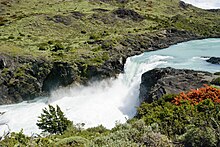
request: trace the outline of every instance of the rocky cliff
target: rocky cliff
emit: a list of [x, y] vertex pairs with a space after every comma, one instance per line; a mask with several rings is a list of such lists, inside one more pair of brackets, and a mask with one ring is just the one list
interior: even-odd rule
[[181, 92], [188, 91], [192, 89], [196, 89], [201, 87], [205, 84], [210, 84], [211, 81], [215, 76], [209, 72], [197, 71], [182, 69], [176, 69], [168, 67], [166, 68], [157, 68], [149, 71], [143, 74], [141, 79], [140, 92], [139, 99], [140, 97], [141, 102], [152, 102], [159, 99], [161, 97], [166, 94], [177, 94]]
[[142, 53], [145, 51], [151, 51], [167, 47], [173, 44], [198, 38], [196, 35], [185, 31], [180, 31], [175, 29], [166, 30], [160, 31], [154, 34], [148, 34], [133, 36], [129, 39], [124, 40], [121, 44], [121, 48], [115, 48], [109, 49], [112, 57], [100, 65], [88, 65], [84, 63], [59, 61], [51, 61], [44, 58], [35, 58], [35, 59], [30, 56], [11, 56], [3, 53], [0, 57], [0, 104], [7, 104], [21, 102], [24, 100], [30, 100], [37, 97], [42, 96], [48, 95], [51, 90], [55, 90], [61, 86], [67, 86], [76, 82], [83, 84], [86, 84], [90, 80], [99, 80], [110, 77], [115, 77], [119, 73], [123, 72], [123, 68], [127, 57], [138, 54]]

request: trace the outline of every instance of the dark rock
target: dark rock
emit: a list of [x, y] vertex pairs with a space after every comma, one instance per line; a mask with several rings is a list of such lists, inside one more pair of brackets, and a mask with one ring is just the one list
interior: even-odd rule
[[42, 87], [44, 79], [45, 79], [49, 72], [51, 67], [49, 62], [41, 59], [35, 60], [30, 57], [13, 57], [6, 55], [1, 55], [1, 57], [7, 65], [3, 67], [5, 68], [0, 73], [0, 105], [3, 104], [8, 104], [21, 102], [25, 100], [30, 100], [35, 98], [47, 94], [42, 92]]
[[220, 75], [220, 72], [215, 72], [214, 75]]
[[0, 69], [3, 69], [6, 65], [5, 61], [3, 61], [5, 60], [0, 58]]
[[76, 19], [80, 19], [86, 15], [82, 13], [77, 11], [73, 11], [72, 13], [71, 11], [71, 16]]
[[179, 7], [184, 9], [188, 8], [189, 4], [187, 4], [183, 1], [180, 1], [179, 3]]
[[54, 15], [56, 16], [51, 17], [47, 17], [45, 18], [49, 21], [52, 21], [56, 23], [61, 23], [65, 25], [70, 25], [72, 22], [71, 18], [69, 17], [71, 16]]
[[220, 77], [216, 77], [218, 78], [214, 78], [211, 82], [211, 84], [218, 86], [220, 86]]
[[120, 3], [124, 4], [128, 2], [130, 0], [117, 0], [118, 3]]
[[[128, 2], [128, 0], [116, 0], [117, 3], [122, 3], [123, 4]], [[99, 1], [103, 2], [108, 3], [112, 2], [112, 0], [96, 0]]]
[[145, 18], [133, 10], [121, 8], [118, 9], [113, 12], [113, 14], [120, 18], [125, 19], [130, 19], [134, 21], [141, 21]]
[[220, 64], [220, 57], [211, 57], [210, 59], [206, 60], [208, 62], [214, 64]]
[[67, 63], [59, 62], [55, 62], [51, 71], [43, 82], [42, 90], [46, 92], [50, 92], [50, 91], [55, 89], [61, 86], [65, 86], [69, 85], [75, 81], [76, 79], [76, 75], [73, 68]]
[[84, 81], [81, 81], [85, 84], [89, 81], [93, 81], [102, 80], [106, 78], [115, 77], [120, 73], [124, 72], [123, 71], [124, 65], [126, 61], [126, 58], [119, 57], [118, 59], [110, 60], [104, 63], [103, 65], [99, 66], [88, 65], [86, 66], [82, 64], [78, 64], [78, 68], [80, 72], [81, 70], [81, 75], [79, 76], [83, 77], [82, 80]]
[[152, 102], [159, 99], [161, 97], [166, 94], [177, 94], [183, 91], [189, 91], [190, 89], [194, 89], [202, 87], [204, 84], [208, 84], [210, 83], [209, 79], [212, 79], [212, 74], [207, 72], [189, 70], [181, 69], [176, 69], [168, 67], [169, 68], [157, 68], [147, 72], [142, 75], [140, 89], [140, 93], [139, 97], [141, 102]]
[[108, 12], [110, 10], [100, 8], [96, 8], [91, 10], [94, 10], [92, 11], [101, 12]]
[[151, 51], [169, 47], [171, 45], [186, 41], [190, 40], [199, 39], [199, 37], [192, 33], [186, 31], [174, 29], [172, 28], [173, 29], [169, 29], [158, 32], [152, 35], [148, 34], [128, 35], [124, 37], [125, 39], [121, 41], [121, 45], [125, 48], [120, 48], [124, 51], [120, 51], [124, 54], [126, 54], [126, 56], [131, 56], [142, 53], [145, 51]]
[[220, 11], [220, 9], [207, 9], [206, 11], [212, 12], [215, 13], [219, 13]]

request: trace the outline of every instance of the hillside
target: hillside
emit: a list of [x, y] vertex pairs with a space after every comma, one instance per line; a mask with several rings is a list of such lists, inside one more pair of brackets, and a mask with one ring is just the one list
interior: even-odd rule
[[2, 0], [0, 4], [0, 89], [0, 104], [13, 103], [31, 99], [46, 94], [60, 86], [66, 86], [76, 82], [85, 84], [90, 79], [97, 79], [116, 76], [118, 73], [123, 72], [123, 67], [127, 57], [147, 51], [164, 48], [176, 43], [194, 39], [220, 36], [220, 12], [211, 10], [203, 10], [184, 3], [177, 0], [81, 0], [52, 0], [48, 1], [40, 0]]

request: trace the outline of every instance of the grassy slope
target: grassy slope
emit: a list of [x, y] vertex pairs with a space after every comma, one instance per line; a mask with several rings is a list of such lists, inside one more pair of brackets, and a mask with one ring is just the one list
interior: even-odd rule
[[[220, 21], [219, 13], [208, 12], [194, 7], [190, 7], [185, 10], [179, 7], [179, 0], [154, 0], [150, 1], [144, 0], [129, 0], [125, 3], [121, 3], [113, 0], [107, 0], [103, 2], [100, 0], [76, 0], [72, 1], [66, 0], [52, 0], [48, 1], [40, 0], [10, 0], [4, 0], [1, 4], [5, 10], [2, 13], [0, 19], [0, 52], [7, 52], [11, 53], [28, 54], [38, 56], [42, 56], [42, 55], [54, 60], [60, 60], [87, 62], [91, 64], [102, 64], [104, 61], [109, 59], [108, 52], [97, 43], [88, 43], [90, 42], [100, 40], [110, 40], [109, 43], [114, 46], [118, 46], [120, 40], [128, 34], [139, 34], [150, 33], [156, 30], [173, 27], [180, 29], [184, 29], [195, 32], [199, 35], [204, 35], [209, 36], [217, 32], [219, 35], [220, 29], [219, 27]], [[113, 14], [113, 11], [120, 7], [127, 8], [135, 11], [146, 18], [142, 21], [135, 21], [131, 19], [125, 19], [119, 18]], [[57, 44], [63, 48], [59, 51], [51, 51]], [[101, 11], [96, 9], [105, 9]]]

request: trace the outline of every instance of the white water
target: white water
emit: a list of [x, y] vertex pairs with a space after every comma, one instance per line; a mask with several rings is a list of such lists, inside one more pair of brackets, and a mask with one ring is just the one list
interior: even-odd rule
[[200, 8], [207, 9], [219, 9], [220, 7], [220, 1], [218, 0], [181, 0], [187, 3], [191, 4]]
[[[136, 56], [127, 59], [124, 74], [120, 74], [117, 79], [112, 79], [104, 80], [99, 82], [93, 83], [86, 87], [82, 86], [72, 87], [60, 89], [52, 93], [50, 98], [42, 98], [29, 102], [25, 102], [17, 104], [0, 106], [0, 112], [5, 112], [5, 114], [0, 117], [0, 124], [7, 123], [12, 131], [18, 132], [23, 128], [25, 134], [31, 135], [33, 133], [40, 133], [36, 125], [38, 117], [41, 113], [43, 108], [50, 104], [54, 105], [58, 104], [69, 119], [75, 123], [85, 123], [85, 127], [89, 127], [96, 126], [101, 124], [108, 128], [114, 127], [116, 121], [123, 123], [128, 119], [133, 117], [136, 112], [136, 107], [140, 103], [138, 102], [139, 86], [142, 73], [143, 73], [156, 67], [165, 67], [169, 66], [177, 68], [184, 68], [214, 72], [220, 71], [220, 66], [207, 63], [201, 56], [220, 56], [220, 39], [208, 39], [206, 40], [192, 41], [172, 46], [170, 48], [157, 51], [149, 52]], [[7, 125], [0, 125], [0, 129], [1, 133], [8, 130]]]

